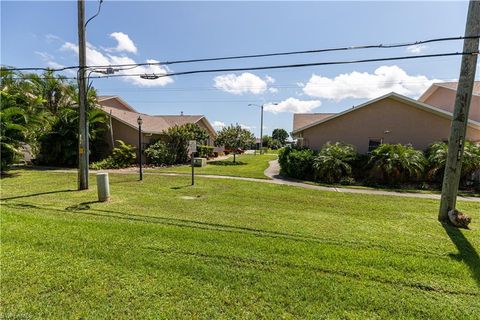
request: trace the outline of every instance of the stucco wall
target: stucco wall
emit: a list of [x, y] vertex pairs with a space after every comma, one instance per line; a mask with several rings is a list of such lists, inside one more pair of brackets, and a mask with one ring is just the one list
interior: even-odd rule
[[[318, 151], [327, 141], [335, 142], [339, 141], [354, 145], [360, 153], [368, 152], [369, 138], [382, 139], [384, 143], [391, 143], [412, 144], [415, 149], [424, 150], [434, 141], [448, 140], [450, 128], [450, 120], [445, 118], [392, 99], [386, 98], [367, 106], [305, 130], [296, 136], [304, 138], [303, 144]], [[480, 130], [469, 128], [467, 134], [467, 139], [475, 141], [480, 140]]]
[[[440, 87], [435, 90], [435, 92], [427, 98], [424, 102], [431, 105], [453, 113], [454, 106], [456, 94], [456, 91], [445, 88]], [[473, 96], [470, 107], [469, 118], [475, 121], [480, 122], [480, 96]]]

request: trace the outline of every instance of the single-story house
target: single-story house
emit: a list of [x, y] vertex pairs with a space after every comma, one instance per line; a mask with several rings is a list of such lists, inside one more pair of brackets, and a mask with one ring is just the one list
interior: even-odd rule
[[[444, 82], [442, 83], [436, 83], [434, 84], [422, 94], [418, 100], [449, 112], [453, 113], [457, 87], [458, 82]], [[469, 118], [475, 121], [480, 122], [480, 81], [475, 81], [474, 84], [472, 99], [469, 114]]]
[[[450, 135], [452, 112], [446, 104], [433, 105], [392, 92], [339, 113], [322, 113], [294, 114], [292, 135], [298, 144], [318, 150], [327, 142], [342, 142], [354, 145], [359, 153], [366, 153], [383, 143], [392, 143], [409, 144], [420, 150], [424, 150], [432, 143], [436, 141], [447, 141]], [[470, 117], [467, 132], [466, 139], [476, 142], [480, 142], [480, 119]], [[478, 115], [480, 104], [476, 99], [472, 103], [470, 115]], [[432, 93], [426, 101], [433, 101]], [[438, 88], [430, 89], [440, 92]], [[477, 82], [475, 88], [480, 88]]]
[[150, 115], [139, 112], [118, 96], [99, 96], [98, 99], [99, 108], [109, 115], [110, 124], [110, 131], [107, 135], [106, 139], [111, 149], [115, 140], [121, 140], [130, 145], [138, 146], [138, 125], [137, 120], [140, 115], [142, 119], [142, 142], [143, 146], [148, 144], [161, 138], [164, 131], [172, 127], [192, 123], [206, 130], [209, 136], [207, 144], [212, 146], [217, 135], [215, 130], [205, 116], [201, 115], [184, 115], [183, 112], [179, 115]]

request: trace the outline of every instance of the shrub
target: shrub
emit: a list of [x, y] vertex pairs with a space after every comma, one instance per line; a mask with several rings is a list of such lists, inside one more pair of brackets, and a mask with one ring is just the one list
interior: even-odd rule
[[315, 154], [313, 150], [304, 148], [303, 149], [295, 148], [285, 148], [279, 151], [279, 162], [282, 174], [284, 174], [290, 177], [300, 179], [311, 179], [313, 175], [312, 176], [313, 166], [313, 161]]
[[[435, 142], [427, 149], [426, 156], [428, 163], [427, 178], [431, 180], [439, 182], [442, 181], [448, 152], [448, 145], [443, 142]], [[462, 163], [461, 183], [465, 184], [470, 176], [477, 170], [480, 168], [480, 147], [469, 141], [465, 141], [464, 152]]]
[[215, 157], [214, 150], [213, 152], [214, 148], [213, 146], [203, 145], [199, 145], [201, 146], [197, 146], [197, 149], [198, 157], [209, 158]]
[[148, 163], [156, 165], [170, 165], [175, 164], [176, 159], [176, 155], [171, 151], [167, 144], [163, 141], [159, 140], [146, 148], [145, 153]]
[[425, 168], [426, 160], [422, 152], [414, 149], [410, 146], [406, 146], [399, 144], [382, 144], [371, 152], [367, 165], [370, 169], [371, 176], [376, 177], [380, 176], [381, 181], [390, 184], [394, 184], [408, 180], [418, 179], [423, 173]]
[[177, 126], [170, 128], [164, 132], [165, 136], [165, 142], [170, 154], [175, 156], [175, 161], [172, 163], [186, 163], [189, 157], [188, 152], [188, 140], [196, 140], [197, 144], [203, 144], [208, 138], [208, 134], [205, 129], [201, 128], [195, 124], [190, 123], [181, 126]]
[[355, 159], [357, 154], [354, 147], [350, 145], [344, 144], [338, 142], [333, 144], [329, 142], [324, 145], [318, 155], [313, 159], [313, 166], [315, 178], [328, 183], [337, 183], [342, 180], [348, 181], [352, 174], [352, 164]]
[[128, 167], [135, 163], [136, 157], [136, 152], [134, 147], [125, 143], [121, 140], [116, 140], [118, 146], [114, 148], [110, 156], [98, 162], [92, 163], [90, 167], [95, 170], [102, 169], [115, 169]]

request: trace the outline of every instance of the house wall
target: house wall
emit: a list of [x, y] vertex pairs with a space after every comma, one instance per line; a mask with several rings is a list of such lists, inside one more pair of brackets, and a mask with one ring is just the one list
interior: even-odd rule
[[[370, 105], [307, 129], [295, 136], [304, 138], [303, 145], [318, 150], [327, 142], [342, 142], [354, 145], [359, 153], [368, 153], [369, 138], [382, 139], [383, 143], [392, 143], [411, 144], [415, 149], [424, 150], [434, 141], [448, 140], [450, 129], [450, 120], [387, 97]], [[467, 139], [480, 142], [480, 130], [468, 127]]]
[[[440, 108], [449, 112], [453, 113], [456, 95], [456, 91], [441, 87], [438, 87], [424, 102], [433, 106]], [[473, 95], [471, 103], [469, 114], [469, 118], [475, 121], [480, 122], [480, 96]]]
[[[121, 140], [128, 144], [138, 147], [138, 129], [139, 128], [135, 129], [113, 118], [112, 119], [113, 137], [113, 141]], [[150, 143], [159, 139], [161, 135], [155, 134], [142, 133], [142, 143], [144, 146]], [[108, 143], [111, 151], [112, 147], [111, 143], [112, 141], [111, 136], [111, 132], [108, 135]]]

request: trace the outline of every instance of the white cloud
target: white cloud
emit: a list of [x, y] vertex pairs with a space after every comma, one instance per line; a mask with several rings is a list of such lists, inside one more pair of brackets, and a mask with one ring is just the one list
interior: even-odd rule
[[272, 93], [277, 93], [278, 91], [278, 89], [273, 87], [271, 87], [267, 90]]
[[226, 127], [226, 124], [224, 122], [218, 121], [214, 121], [213, 123], [213, 127], [217, 129], [223, 129], [221, 128]]
[[264, 109], [266, 111], [271, 112], [275, 114], [285, 112], [298, 113], [302, 113], [309, 112], [318, 107], [321, 106], [321, 101], [317, 100], [301, 100], [291, 97], [277, 104], [265, 104]]
[[257, 128], [254, 126], [249, 126], [244, 124], [240, 124], [240, 126], [242, 129], [251, 130]]
[[[126, 56], [119, 56], [102, 52], [91, 44], [87, 44], [86, 52], [87, 58], [87, 65], [98, 66], [104, 66], [122, 64], [134, 64], [138, 62]], [[174, 81], [171, 77], [163, 77], [153, 80], [142, 79], [138, 76], [128, 76], [124, 77], [121, 77], [122, 80], [139, 86], [146, 87], [164, 86]], [[163, 75], [169, 71], [166, 67], [157, 65], [153, 65], [149, 66], [142, 66], [129, 70], [118, 71], [116, 74], [149, 74]], [[70, 51], [76, 53], [78, 56], [78, 45], [66, 41], [59, 50], [66, 51]], [[146, 63], [158, 63], [159, 61], [147, 58]]]
[[394, 64], [393, 66], [382, 66], [376, 69], [373, 74], [366, 72], [353, 72], [346, 74], [341, 74], [333, 78], [323, 77], [319, 75], [313, 74], [306, 85], [303, 88], [303, 92], [308, 95], [314, 97], [330, 99], [337, 101], [348, 98], [363, 99], [370, 99], [375, 98], [393, 91], [400, 94], [413, 97], [417, 97], [427, 89], [433, 83], [442, 81], [435, 79], [430, 79], [423, 75], [414, 76], [407, 74], [404, 70]]
[[268, 83], [273, 83], [275, 80], [269, 76], [266, 76], [265, 80], [251, 73], [243, 73], [238, 76], [234, 74], [221, 75], [214, 78], [215, 85], [214, 83], [215, 88], [219, 89], [226, 92], [238, 95], [245, 93], [260, 94], [265, 92], [268, 88]]
[[407, 52], [416, 54], [424, 52], [428, 47], [427, 45], [419, 44], [417, 45], [413, 45], [409, 46], [406, 48]]
[[114, 51], [121, 52], [123, 51], [133, 53], [137, 53], [137, 48], [134, 43], [127, 34], [120, 32], [114, 32], [110, 34], [110, 37], [114, 38], [117, 42], [117, 46], [114, 48], [108, 49], [108, 51]]

